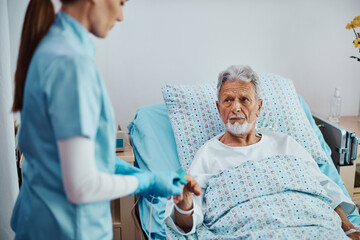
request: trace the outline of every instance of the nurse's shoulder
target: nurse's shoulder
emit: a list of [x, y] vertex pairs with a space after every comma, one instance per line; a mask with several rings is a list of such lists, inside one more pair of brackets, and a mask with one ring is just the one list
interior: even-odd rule
[[60, 80], [65, 85], [71, 86], [76, 82], [80, 85], [85, 85], [89, 84], [95, 86], [99, 86], [98, 74], [94, 60], [94, 59], [89, 56], [78, 51], [71, 42], [67, 39], [60, 36], [54, 36], [51, 33], [44, 38], [34, 55], [33, 60], [29, 69], [29, 72], [38, 71], [42, 73], [38, 80], [43, 89], [46, 89], [50, 87], [54, 84], [58, 85], [57, 81]]
[[94, 60], [95, 52], [95, 48], [90, 39], [88, 31], [72, 18], [64, 13], [61, 12], [57, 14], [55, 21], [44, 38], [43, 38], [35, 52], [33, 58], [33, 63], [37, 65], [37, 68], [43, 70], [43, 72], [50, 71], [53, 67], [57, 68], [63, 66], [70, 70], [71, 66], [75, 66], [79, 69], [87, 69], [87, 71], [92, 71], [96, 69]]

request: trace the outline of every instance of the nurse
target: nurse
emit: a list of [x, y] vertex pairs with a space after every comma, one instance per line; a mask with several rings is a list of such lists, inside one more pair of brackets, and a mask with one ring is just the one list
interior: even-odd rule
[[95, 65], [95, 47], [88, 32], [103, 39], [116, 22], [123, 20], [123, 7], [126, 0], [62, 0], [61, 10], [55, 15], [51, 0], [30, 0], [24, 21], [15, 79], [15, 94], [12, 112], [21, 111], [21, 129], [19, 137], [19, 145], [25, 157], [23, 168], [23, 183], [13, 211], [11, 225], [16, 234], [16, 239], [112, 239], [112, 223], [109, 200], [133, 194], [167, 197], [180, 194], [182, 190], [176, 172], [152, 173], [140, 170], [115, 157], [115, 126], [113, 109], [107, 91]]

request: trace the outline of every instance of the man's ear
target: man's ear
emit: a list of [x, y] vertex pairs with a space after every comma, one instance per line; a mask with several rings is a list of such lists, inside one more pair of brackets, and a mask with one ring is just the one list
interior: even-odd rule
[[263, 103], [262, 99], [259, 99], [258, 102], [258, 107], [256, 116], [258, 117], [260, 115], [260, 111], [262, 107], [262, 101]]
[[218, 110], [219, 114], [220, 114], [219, 105], [219, 101], [216, 101], [216, 106]]

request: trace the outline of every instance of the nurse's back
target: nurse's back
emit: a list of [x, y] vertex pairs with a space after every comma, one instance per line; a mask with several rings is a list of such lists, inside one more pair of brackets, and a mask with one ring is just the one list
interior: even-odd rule
[[[60, 108], [53, 109], [53, 95], [54, 91], [64, 91], [56, 94], [63, 97], [62, 102], [71, 101], [73, 97], [71, 89], [64, 89], [64, 84], [69, 81], [73, 81], [73, 85], [68, 87], [77, 88], [77, 84], [72, 76], [74, 65], [83, 65], [87, 70], [92, 71], [96, 76], [96, 69], [93, 60], [86, 51], [89, 44], [85, 41], [81, 42], [81, 35], [77, 37], [76, 32], [79, 30], [87, 31], [79, 26], [74, 26], [75, 20], [69, 23], [70, 17], [64, 13], [59, 12], [54, 23], [48, 33], [39, 45], [35, 52], [28, 71], [24, 94], [23, 108], [21, 116], [21, 130], [19, 134], [19, 145], [26, 159], [25, 165], [29, 164], [31, 166], [23, 166], [35, 168], [31, 172], [38, 172], [36, 177], [51, 177], [43, 175], [51, 174], [52, 182], [61, 184], [61, 174], [59, 162], [59, 155], [57, 149], [57, 138], [64, 138], [64, 136], [54, 136], [57, 132], [56, 125], [52, 120], [51, 115], [55, 112], [60, 112], [66, 120], [65, 116], [73, 113]], [[85, 79], [79, 78], [75, 80], [86, 80], [89, 85], [96, 80], [89, 78]], [[24, 170], [24, 178], [31, 177], [26, 175], [27, 171]], [[41, 181], [46, 180], [50, 183], [50, 179], [38, 179]], [[74, 124], [70, 122], [69, 125]]]

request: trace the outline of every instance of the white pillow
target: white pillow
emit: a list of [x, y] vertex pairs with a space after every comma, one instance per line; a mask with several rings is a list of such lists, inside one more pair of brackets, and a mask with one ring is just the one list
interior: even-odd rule
[[[224, 125], [219, 115], [216, 105], [217, 96], [216, 93], [216, 82], [211, 84], [189, 85], [167, 85], [162, 88], [163, 95], [176, 140], [178, 154], [181, 165], [184, 169], [188, 169], [197, 151], [206, 141], [219, 134], [225, 131]], [[259, 74], [261, 83], [260, 86], [263, 103], [257, 123], [257, 129], [261, 130], [263, 128], [270, 129], [277, 132], [281, 132], [290, 135], [304, 147], [313, 157], [318, 164], [328, 163], [328, 159], [319, 142], [312, 128], [298, 99], [295, 88], [291, 80], [272, 74]]]

